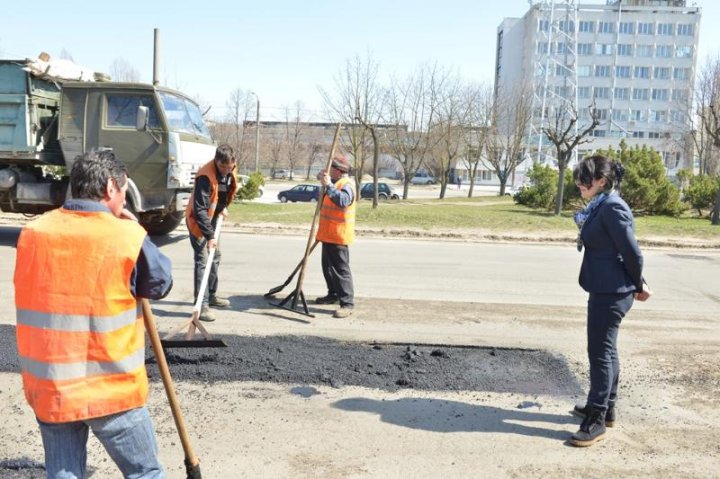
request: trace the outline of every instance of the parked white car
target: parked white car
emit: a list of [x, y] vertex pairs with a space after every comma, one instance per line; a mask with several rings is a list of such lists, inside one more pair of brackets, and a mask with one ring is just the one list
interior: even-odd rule
[[411, 180], [411, 184], [418, 185], [428, 185], [435, 184], [436, 182], [435, 178], [428, 173], [424, 171], [418, 171], [415, 175]]

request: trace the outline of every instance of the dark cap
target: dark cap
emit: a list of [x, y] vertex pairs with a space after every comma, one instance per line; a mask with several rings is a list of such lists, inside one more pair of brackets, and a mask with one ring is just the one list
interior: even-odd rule
[[342, 172], [347, 173], [350, 171], [350, 166], [349, 162], [345, 156], [340, 155], [336, 155], [332, 161], [332, 166]]

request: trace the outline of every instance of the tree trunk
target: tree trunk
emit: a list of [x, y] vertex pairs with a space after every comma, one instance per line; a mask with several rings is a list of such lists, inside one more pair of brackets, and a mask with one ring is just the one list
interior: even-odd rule
[[714, 208], [712, 214], [711, 224], [714, 225], [720, 225], [720, 186], [716, 195], [716, 196]]
[[556, 202], [555, 206], [554, 215], [559, 216], [562, 210], [564, 190], [564, 173], [566, 168], [567, 162], [566, 152], [557, 151], [558, 155], [558, 180], [556, 196]]

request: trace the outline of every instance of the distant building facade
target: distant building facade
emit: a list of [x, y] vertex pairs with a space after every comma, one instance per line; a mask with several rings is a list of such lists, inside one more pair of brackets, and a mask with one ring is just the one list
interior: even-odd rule
[[553, 113], [553, 105], [572, 105], [580, 115], [580, 127], [589, 122], [590, 108], [594, 104], [600, 123], [593, 133], [592, 142], [580, 146], [577, 155], [581, 156], [599, 148], [616, 147], [623, 138], [631, 146], [645, 144], [660, 152], [668, 172], [692, 165], [693, 154], [688, 141], [701, 12], [699, 7], [686, 5], [684, 0], [609, 0], [604, 4], [542, 1], [534, 2], [523, 18], [505, 18], [497, 29], [495, 82], [496, 90], [527, 82], [534, 99], [531, 125], [527, 137], [528, 164], [531, 159], [551, 163], [553, 150], [540, 130]]

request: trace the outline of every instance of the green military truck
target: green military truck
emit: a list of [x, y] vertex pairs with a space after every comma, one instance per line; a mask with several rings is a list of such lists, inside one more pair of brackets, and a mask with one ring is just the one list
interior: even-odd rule
[[104, 81], [62, 81], [26, 72], [24, 61], [0, 60], [0, 209], [4, 212], [31, 214], [39, 214], [62, 205], [68, 194], [68, 175], [75, 157], [89, 150], [112, 150], [127, 166], [130, 179], [126, 203], [150, 234], [168, 234], [182, 222], [184, 209], [189, 199], [196, 171], [214, 156], [215, 146], [198, 106], [193, 100], [178, 91], [147, 84]]

